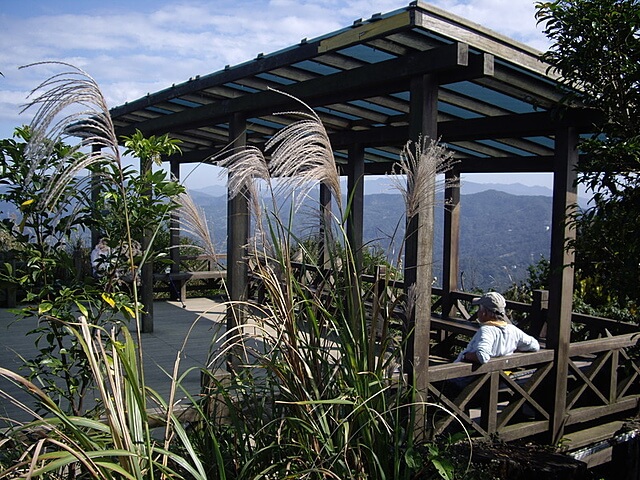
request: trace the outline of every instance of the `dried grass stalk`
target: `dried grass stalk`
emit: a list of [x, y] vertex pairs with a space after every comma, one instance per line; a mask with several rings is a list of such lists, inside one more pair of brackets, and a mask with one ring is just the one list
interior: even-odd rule
[[247, 190], [253, 193], [256, 191], [255, 180], [261, 179], [268, 182], [270, 181], [269, 167], [262, 151], [254, 146], [239, 147], [232, 153], [223, 158], [218, 161], [218, 166], [228, 169], [228, 193], [231, 199]]
[[296, 188], [310, 188], [317, 182], [324, 183], [331, 191], [340, 208], [341, 206], [341, 193], [340, 180], [328, 135], [318, 115], [306, 104], [300, 100], [286, 93], [273, 90], [296, 100], [308, 110], [304, 112], [282, 112], [275, 115], [297, 115], [304, 118], [289, 125], [278, 132], [266, 143], [266, 151], [272, 151], [269, 167], [272, 177], [277, 177], [289, 180], [281, 183]]
[[176, 201], [180, 205], [177, 214], [179, 226], [182, 231], [191, 235], [199, 241], [200, 245], [193, 245], [202, 249], [204, 254], [215, 258], [216, 253], [214, 243], [210, 231], [204, 210], [196, 204], [191, 195], [186, 191], [179, 195]]
[[[430, 198], [429, 191], [435, 187], [435, 191], [441, 190], [450, 185], [445, 182], [436, 183], [436, 176], [444, 173], [452, 168], [454, 163], [453, 152], [449, 151], [435, 140], [425, 137], [420, 137], [417, 142], [407, 142], [400, 155], [400, 161], [395, 165], [391, 180], [394, 185], [401, 193], [405, 202], [407, 219], [411, 219], [422, 210], [434, 205], [424, 205], [424, 199]], [[401, 178], [406, 176], [406, 182]]]
[[[64, 159], [55, 166], [54, 179], [48, 186], [38, 206], [45, 208], [55, 204], [71, 181], [77, 176], [80, 171], [98, 162], [112, 162], [120, 166], [120, 157], [116, 135], [107, 104], [96, 81], [84, 71], [72, 65], [62, 62], [40, 62], [20, 67], [24, 68], [44, 65], [63, 66], [69, 70], [53, 75], [31, 91], [28, 97], [30, 101], [23, 108], [22, 112], [32, 108], [38, 108], [30, 125], [31, 137], [25, 151], [25, 158], [30, 162], [30, 172], [26, 178], [27, 182], [36, 171], [51, 167], [49, 161], [58, 142], [68, 143], [70, 136], [82, 139], [67, 151]], [[82, 150], [88, 148], [91, 151], [86, 153]]]

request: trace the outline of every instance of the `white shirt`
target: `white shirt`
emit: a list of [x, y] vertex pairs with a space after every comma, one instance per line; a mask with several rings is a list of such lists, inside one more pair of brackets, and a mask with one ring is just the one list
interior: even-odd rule
[[540, 348], [538, 341], [533, 337], [527, 334], [512, 324], [508, 324], [502, 327], [491, 325], [481, 325], [480, 329], [473, 337], [467, 346], [458, 356], [454, 362], [458, 362], [462, 361], [465, 354], [471, 352], [475, 352], [480, 363], [484, 364], [492, 357], [509, 355], [516, 351], [538, 351]]

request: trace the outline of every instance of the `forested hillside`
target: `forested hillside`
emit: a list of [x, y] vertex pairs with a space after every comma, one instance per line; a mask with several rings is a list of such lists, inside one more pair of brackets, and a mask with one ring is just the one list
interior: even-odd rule
[[[551, 196], [514, 195], [496, 190], [488, 190], [477, 193], [461, 195], [460, 286], [466, 290], [478, 288], [504, 290], [513, 283], [525, 280], [527, 266], [537, 262], [541, 256], [549, 257], [551, 217]], [[368, 246], [383, 252], [392, 263], [398, 264], [404, 230], [404, 203], [400, 194], [377, 193], [364, 196], [364, 240]], [[209, 226], [221, 252], [226, 250], [226, 196], [214, 196], [193, 190], [190, 194], [206, 213]], [[313, 192], [297, 211], [294, 231], [302, 238], [317, 234], [318, 214], [317, 195]], [[438, 286], [442, 276], [443, 207], [441, 199], [436, 208], [436, 221], [434, 251], [434, 275]], [[3, 217], [15, 214], [7, 204], [0, 204]], [[284, 201], [281, 210], [281, 218], [288, 218], [289, 204]]]
[[[549, 257], [551, 217], [551, 197], [514, 195], [494, 190], [487, 191], [461, 196], [461, 222], [460, 253], [461, 287], [468, 291], [475, 288], [504, 290], [514, 282], [522, 281], [526, 276], [527, 266], [537, 262], [541, 256]], [[365, 196], [364, 213], [364, 240], [369, 246], [378, 248], [385, 252], [391, 261], [397, 261], [404, 232], [404, 204], [400, 194], [372, 194]], [[226, 235], [226, 197], [214, 197], [198, 192], [192, 192], [194, 199], [205, 211], [216, 241], [223, 246]], [[296, 219], [296, 232], [302, 237], [315, 234], [317, 224], [317, 206], [309, 199], [299, 210]], [[438, 278], [437, 285], [441, 278], [443, 207], [441, 201], [436, 208], [436, 223], [434, 263], [434, 275]], [[285, 204], [282, 211], [289, 209]]]

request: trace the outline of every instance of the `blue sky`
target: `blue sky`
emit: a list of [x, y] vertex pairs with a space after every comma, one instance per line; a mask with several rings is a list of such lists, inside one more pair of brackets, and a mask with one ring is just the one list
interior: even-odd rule
[[[408, 5], [409, 0], [215, 0], [211, 1], [119, 0], [104, 1], [86, 0], [0, 0], [0, 71], [5, 76], [0, 78], [0, 138], [10, 138], [15, 126], [30, 122], [30, 113], [19, 114], [28, 93], [51, 73], [46, 66], [18, 70], [19, 66], [41, 61], [65, 61], [80, 67], [97, 80], [111, 108], [183, 81], [195, 75], [204, 75], [255, 58], [258, 53], [270, 53], [297, 43], [304, 38], [311, 38], [343, 28], [360, 18], [366, 19], [379, 12], [385, 13]], [[540, 50], [546, 49], [548, 44], [534, 18], [534, 0], [434, 0], [430, 3]], [[197, 188], [217, 180], [206, 175], [192, 176], [192, 187]], [[508, 178], [527, 184], [548, 184], [548, 179], [539, 181], [533, 176]]]

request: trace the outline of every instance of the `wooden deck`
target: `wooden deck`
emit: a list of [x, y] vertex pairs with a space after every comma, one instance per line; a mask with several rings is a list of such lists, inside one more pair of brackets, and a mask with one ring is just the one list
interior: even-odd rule
[[[531, 439], [550, 442], [551, 422], [558, 404], [552, 392], [557, 372], [554, 350], [550, 349], [493, 359], [481, 366], [464, 363], [451, 363], [447, 350], [453, 346], [464, 344], [478, 326], [464, 317], [434, 317], [431, 322], [433, 347], [428, 368], [429, 399], [449, 409], [467, 424], [473, 436], [489, 439], [496, 437], [504, 441]], [[596, 431], [610, 437], [621, 429], [625, 419], [637, 416], [640, 406], [640, 362], [635, 353], [640, 337], [639, 333], [629, 331], [630, 326], [623, 324], [615, 336], [611, 331], [615, 325], [606, 320], [600, 325], [596, 319], [577, 316], [574, 321], [584, 324], [594, 338], [570, 343], [566, 380], [567, 395], [562, 414], [564, 421], [563, 445], [567, 451], [578, 451], [603, 439], [591, 433]], [[192, 395], [201, 392], [199, 367], [204, 369], [212, 338], [225, 327], [225, 305], [206, 298], [187, 298], [184, 309], [179, 301], [155, 301], [154, 306], [154, 333], [142, 333], [147, 384], [168, 399], [170, 379], [164, 371], [172, 372], [178, 351], [182, 350], [180, 374], [192, 367], [198, 368], [186, 376], [183, 385]], [[27, 357], [35, 353], [33, 338], [25, 334], [36, 326], [35, 318], [14, 323], [14, 316], [4, 308], [0, 313], [0, 366], [16, 370], [21, 366], [20, 356]], [[428, 420], [433, 435], [443, 433], [455, 425], [450, 416], [443, 416], [440, 409], [433, 409]], [[461, 392], [451, 393], [446, 387], [446, 382], [457, 377], [472, 377], [472, 382]], [[0, 416], [25, 419], [23, 414], [5, 400], [0, 398]], [[534, 308], [526, 304], [522, 310], [533, 315]], [[595, 464], [607, 455], [599, 453], [597, 458], [588, 461]], [[6, 381], [0, 381], [0, 389], [10, 389]]]
[[[224, 317], [225, 311], [224, 305], [217, 301], [205, 298], [190, 298], [185, 300], [186, 308], [182, 308], [180, 302], [166, 301], [158, 301], [154, 303], [154, 333], [142, 333], [145, 375], [147, 385], [161, 394], [164, 398], [168, 398], [170, 381], [164, 371], [172, 372], [178, 352], [182, 350], [179, 372], [182, 374], [192, 367], [205, 368], [210, 344], [217, 330], [225, 327]], [[19, 357], [31, 358], [36, 355], [33, 336], [26, 333], [37, 326], [36, 318], [16, 322], [13, 314], [8, 309], [0, 309], [0, 364], [5, 368], [20, 372], [21, 361]], [[0, 416], [23, 420], [29, 419], [21, 410], [11, 404], [4, 398], [0, 398]], [[182, 384], [191, 394], [200, 393], [200, 373], [198, 369], [187, 374]], [[18, 390], [8, 382], [0, 379], [0, 388], [18, 396], [22, 401], [29, 401], [30, 397]], [[5, 426], [0, 418], [0, 428]]]

